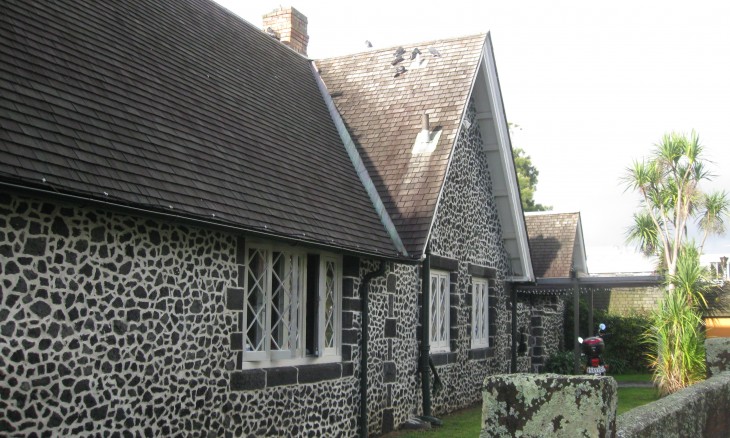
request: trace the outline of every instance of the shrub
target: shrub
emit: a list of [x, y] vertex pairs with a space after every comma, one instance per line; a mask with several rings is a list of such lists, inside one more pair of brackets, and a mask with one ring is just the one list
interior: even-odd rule
[[[609, 372], [613, 374], [634, 373], [643, 374], [651, 372], [647, 355], [647, 346], [644, 342], [644, 335], [650, 326], [651, 322], [649, 316], [640, 314], [624, 315], [610, 314], [602, 310], [594, 310], [594, 328], [588, 329], [588, 317], [590, 309], [582, 296], [579, 303], [580, 313], [580, 323], [579, 330], [580, 336], [586, 337], [596, 335], [598, 323], [604, 323], [607, 327], [607, 334], [604, 338], [606, 349], [603, 356], [605, 361], [609, 364]], [[564, 342], [565, 350], [570, 350], [573, 344], [573, 321], [572, 298], [567, 298], [566, 303], [566, 313], [564, 319], [564, 329], [565, 337]]]
[[611, 314], [600, 312], [597, 316], [593, 316], [595, 321], [606, 323], [608, 333], [604, 338], [606, 347], [604, 358], [610, 366], [608, 371], [613, 374], [635, 373], [642, 374], [651, 372], [647, 355], [647, 346], [644, 340], [644, 335], [651, 325], [651, 320], [646, 316], [636, 314], [627, 316]]
[[569, 375], [573, 374], [573, 351], [559, 351], [559, 352], [552, 354], [547, 360], [544, 367], [544, 371], [549, 373], [564, 374]]
[[661, 395], [669, 394], [704, 379], [706, 370], [705, 365], [704, 334], [701, 315], [698, 309], [689, 304], [689, 295], [678, 288], [668, 291], [653, 316], [653, 325], [647, 333], [647, 340], [654, 348], [651, 354], [651, 364], [654, 369], [654, 380], [658, 387]]

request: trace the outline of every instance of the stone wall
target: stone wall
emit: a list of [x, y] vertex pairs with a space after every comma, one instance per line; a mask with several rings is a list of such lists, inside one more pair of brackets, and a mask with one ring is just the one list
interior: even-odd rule
[[[466, 117], [471, 123], [471, 127], [460, 132], [443, 190], [430, 241], [431, 252], [434, 260], [442, 259], [440, 268], [451, 272], [451, 314], [450, 353], [431, 354], [445, 388], [432, 399], [433, 413], [439, 415], [479, 402], [481, 396], [478, 390], [486, 375], [502, 372], [508, 372], [511, 354], [510, 314], [508, 310], [504, 287], [505, 274], [507, 270], [507, 255], [503, 245], [501, 227], [492, 192], [492, 185], [474, 108], [470, 104]], [[488, 349], [471, 349], [471, 280], [477, 268], [491, 267], [495, 277], [490, 292], [490, 344]], [[432, 260], [432, 268], [438, 268], [437, 264]]]
[[[370, 433], [387, 433], [421, 412], [421, 404], [420, 375], [418, 371], [418, 360], [419, 354], [417, 332], [420, 311], [417, 301], [417, 293], [420, 289], [420, 275], [417, 267], [398, 264], [389, 264], [385, 277], [373, 279], [370, 291], [370, 322], [368, 350], [369, 354], [368, 371], [369, 380], [368, 397], [368, 428]], [[372, 263], [365, 263], [367, 271], [372, 271]]]
[[546, 436], [571, 438], [576, 437], [612, 437], [615, 431], [615, 418], [617, 402], [617, 385], [615, 379], [608, 377], [578, 376], [569, 376], [553, 374], [512, 374], [486, 377], [483, 386], [483, 395], [481, 437], [513, 437], [517, 436], [536, 437]]
[[730, 380], [730, 372], [723, 372], [705, 381], [697, 383], [689, 387], [651, 403], [633, 409], [619, 416], [616, 421], [617, 425], [617, 438], [649, 438], [657, 437], [670, 438], [701, 437], [713, 438], [730, 436]]
[[[0, 405], [0, 434], [26, 434], [33, 430], [48, 435], [118, 435], [123, 432], [138, 435], [170, 436], [279, 435], [355, 436], [357, 432], [359, 389], [358, 352], [346, 351], [352, 362], [298, 370], [295, 382], [285, 382], [287, 370], [268, 369], [266, 378], [235, 379], [236, 355], [228, 343], [237, 328], [234, 312], [227, 309], [226, 291], [237, 283], [237, 236], [224, 233], [87, 208], [2, 194], [0, 198]], [[252, 383], [258, 389], [234, 390]], [[359, 318], [356, 296], [351, 304]], [[347, 336], [358, 336], [357, 324]]]
[[730, 372], [730, 338], [709, 338], [705, 340], [707, 375], [708, 378], [726, 371]]
[[[518, 337], [518, 366], [518, 372], [531, 372], [538, 373], [542, 372], [547, 359], [552, 355], [560, 351], [563, 342], [565, 301], [555, 294], [544, 293], [540, 294], [534, 293], [528, 294], [518, 293], [519, 306], [517, 331]], [[530, 360], [520, 363], [519, 358], [523, 356]]]
[[655, 287], [629, 288], [616, 288], [608, 290], [594, 291], [594, 309], [607, 310], [609, 313], [621, 315], [629, 315], [639, 313], [646, 313], [656, 309], [663, 294], [663, 289], [657, 286]]

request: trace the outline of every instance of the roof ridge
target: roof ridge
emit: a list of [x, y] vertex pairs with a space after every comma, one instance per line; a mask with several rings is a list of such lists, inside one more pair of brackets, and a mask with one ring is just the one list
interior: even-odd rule
[[486, 39], [488, 32], [484, 32], [482, 33], [472, 34], [455, 37], [451, 37], [431, 40], [423, 41], [418, 41], [402, 44], [397, 44], [385, 47], [379, 48], [374, 47], [369, 49], [342, 55], [319, 58], [316, 60], [335, 60], [341, 58], [345, 58], [367, 54], [391, 51], [399, 47], [419, 45], [427, 45], [442, 42], [444, 43], [449, 42], [479, 38]]

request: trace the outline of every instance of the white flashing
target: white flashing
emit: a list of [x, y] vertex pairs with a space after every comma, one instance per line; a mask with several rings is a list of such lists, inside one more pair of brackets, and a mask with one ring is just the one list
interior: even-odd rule
[[327, 88], [316, 67], [313, 60], [310, 65], [312, 72], [335, 125], [351, 161], [364, 187], [395, 247], [403, 256], [408, 256], [407, 251], [381, 199], [373, 182], [341, 117]]
[[442, 130], [438, 130], [432, 133], [427, 130], [421, 130], [418, 134], [412, 149], [412, 155], [430, 154], [434, 152], [437, 146], [441, 136]]

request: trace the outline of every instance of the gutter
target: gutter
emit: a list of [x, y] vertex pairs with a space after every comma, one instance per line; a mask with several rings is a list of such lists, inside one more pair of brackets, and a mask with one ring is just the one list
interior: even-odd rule
[[386, 262], [381, 259], [379, 269], [366, 273], [359, 287], [359, 292], [362, 302], [362, 348], [360, 362], [360, 438], [368, 438], [368, 419], [367, 408], [368, 376], [367, 371], [368, 359], [369, 323], [369, 291], [370, 281], [374, 278], [382, 276], [385, 272]]
[[47, 188], [4, 181], [0, 181], [0, 187], [12, 192], [31, 195], [78, 204], [87, 204], [113, 211], [145, 217], [168, 220], [175, 223], [203, 227], [227, 232], [248, 234], [257, 237], [298, 244], [302, 244], [315, 248], [351, 255], [364, 256], [413, 265], [418, 261], [399, 255], [389, 256], [381, 252], [343, 246], [329, 245], [320, 241], [303, 239], [294, 235], [277, 234], [273, 232], [227, 223], [220, 219], [215, 221], [196, 216], [173, 213], [153, 207], [139, 205], [125, 204], [120, 201], [105, 200], [86, 195], [69, 193]]

